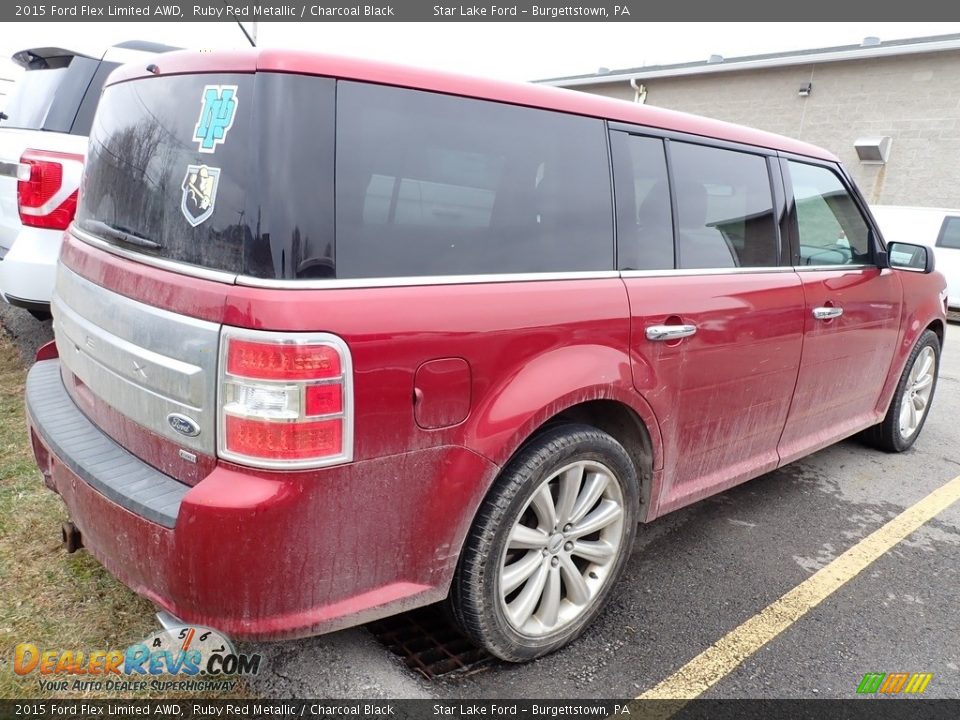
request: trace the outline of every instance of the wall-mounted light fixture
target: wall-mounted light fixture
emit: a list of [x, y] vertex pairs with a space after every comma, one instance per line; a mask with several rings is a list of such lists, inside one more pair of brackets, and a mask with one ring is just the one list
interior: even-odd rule
[[859, 159], [862, 164], [879, 165], [885, 164], [888, 159], [890, 151], [892, 139], [888, 136], [868, 137], [858, 139], [853, 143]]
[[800, 87], [798, 93], [799, 97], [806, 97], [810, 95], [812, 91], [812, 82], [808, 82]]

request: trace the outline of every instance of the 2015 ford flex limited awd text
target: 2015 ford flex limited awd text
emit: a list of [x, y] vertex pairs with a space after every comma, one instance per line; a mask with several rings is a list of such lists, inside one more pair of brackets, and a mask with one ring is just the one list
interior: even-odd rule
[[500, 658], [519, 662], [550, 652], [580, 634], [614, 592], [638, 525], [860, 432], [888, 452], [908, 449], [920, 432], [934, 392], [944, 329], [944, 283], [923, 246], [884, 244], [857, 189], [831, 153], [797, 141], [707, 119], [550, 88], [502, 83], [298, 52], [265, 50], [233, 53], [176, 53], [113, 72], [96, 113], [75, 221], [63, 241], [53, 302], [56, 342], [43, 348], [27, 379], [26, 399], [35, 456], [48, 486], [62, 496], [87, 548], [118, 578], [175, 616], [249, 639], [317, 634], [449, 598], [456, 620], [471, 638]]

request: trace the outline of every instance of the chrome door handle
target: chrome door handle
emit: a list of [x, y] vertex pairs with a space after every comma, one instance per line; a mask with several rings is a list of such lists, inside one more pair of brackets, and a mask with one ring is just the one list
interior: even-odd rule
[[836, 318], [843, 315], [843, 308], [839, 307], [817, 307], [812, 310], [813, 317], [818, 320], [826, 320]]
[[645, 332], [647, 340], [656, 341], [666, 341], [679, 339], [689, 337], [695, 334], [697, 330], [696, 325], [656, 325], [647, 327]]

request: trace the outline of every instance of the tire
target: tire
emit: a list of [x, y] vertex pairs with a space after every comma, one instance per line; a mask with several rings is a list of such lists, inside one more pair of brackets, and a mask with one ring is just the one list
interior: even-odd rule
[[[909, 449], [919, 436], [929, 412], [937, 382], [941, 350], [939, 339], [933, 331], [926, 330], [919, 339], [909, 356], [886, 415], [883, 421], [865, 431], [865, 439], [871, 445], [886, 452], [899, 453]], [[912, 417], [907, 403], [912, 403], [917, 414]], [[921, 379], [926, 379], [928, 384], [919, 387]]]
[[553, 652], [577, 637], [603, 608], [629, 557], [638, 520], [639, 486], [636, 468], [627, 452], [613, 437], [591, 426], [570, 424], [554, 427], [531, 441], [504, 469], [478, 511], [464, 545], [451, 589], [450, 604], [455, 621], [469, 638], [495, 656], [509, 662], [525, 662]]

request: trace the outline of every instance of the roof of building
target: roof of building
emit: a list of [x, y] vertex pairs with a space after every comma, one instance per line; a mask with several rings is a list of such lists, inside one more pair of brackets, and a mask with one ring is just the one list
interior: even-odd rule
[[960, 49], [960, 34], [942, 35], [886, 41], [882, 42], [875, 38], [867, 38], [860, 44], [742, 56], [730, 58], [714, 56], [707, 60], [672, 64], [645, 66], [539, 80], [538, 83], [562, 87], [604, 84], [624, 81], [714, 73], [862, 59], [879, 57], [938, 52]]
[[305, 51], [264, 48], [203, 53], [192, 51], [169, 53], [158, 57], [147, 70], [145, 65], [132, 63], [120, 67], [109, 76], [107, 85], [139, 78], [148, 79], [184, 73], [236, 73], [269, 72], [296, 73], [417, 89], [612, 120], [723, 140], [831, 160], [837, 160], [829, 151], [801, 141], [731, 123], [646, 105], [589, 94], [528, 83], [507, 82], [356, 58], [350, 58]]

